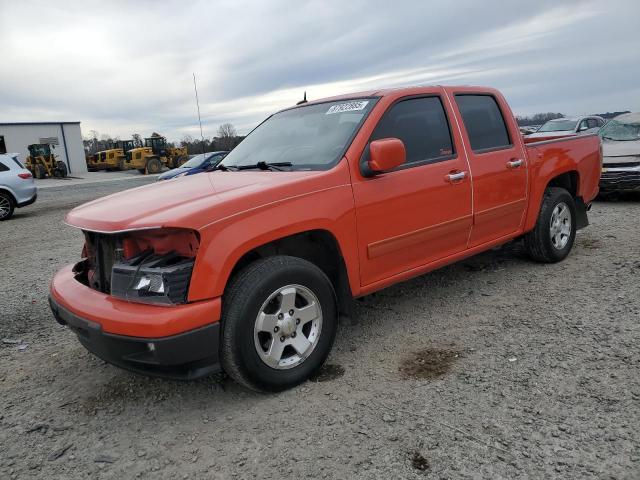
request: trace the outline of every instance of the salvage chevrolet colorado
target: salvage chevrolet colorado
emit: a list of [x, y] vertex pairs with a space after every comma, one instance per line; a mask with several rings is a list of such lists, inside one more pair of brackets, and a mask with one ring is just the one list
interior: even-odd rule
[[51, 282], [50, 305], [57, 320], [75, 332], [80, 342], [98, 357], [132, 371], [178, 378], [195, 378], [222, 369], [246, 387], [263, 391], [278, 391], [303, 382], [321, 366], [330, 352], [340, 317], [351, 315], [353, 299], [516, 239], [522, 239], [533, 260], [556, 263], [569, 255], [577, 230], [587, 225], [589, 203], [597, 195], [602, 158], [598, 135], [524, 140], [503, 95], [491, 88], [437, 86], [374, 91], [305, 103], [276, 113], [263, 122], [211, 172], [125, 191], [75, 208], [66, 216], [66, 223], [85, 232], [82, 260], [59, 271]]

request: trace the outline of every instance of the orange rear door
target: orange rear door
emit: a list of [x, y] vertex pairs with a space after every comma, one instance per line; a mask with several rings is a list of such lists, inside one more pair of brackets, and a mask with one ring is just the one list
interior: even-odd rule
[[453, 99], [462, 121], [465, 145], [468, 155], [473, 181], [473, 202], [474, 222], [468, 245], [469, 248], [512, 234], [522, 228], [527, 204], [527, 168], [524, 148], [512, 115], [504, 99], [494, 94], [472, 91], [462, 93], [456, 92]]
[[[406, 163], [393, 171], [366, 178], [359, 175], [353, 178], [353, 188], [355, 201], [362, 286], [368, 285], [464, 250], [466, 246], [472, 222], [471, 203], [471, 185], [467, 160], [463, 149], [456, 148], [460, 141], [458, 130], [450, 127], [448, 118], [452, 118], [447, 102], [438, 95], [402, 98], [390, 105], [379, 121], [368, 142], [384, 138], [400, 138], [403, 142], [408, 155]], [[368, 143], [360, 161], [367, 161]]]

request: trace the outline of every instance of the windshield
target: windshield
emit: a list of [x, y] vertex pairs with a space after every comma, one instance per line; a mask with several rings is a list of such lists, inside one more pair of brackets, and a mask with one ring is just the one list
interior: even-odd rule
[[361, 98], [308, 105], [294, 108], [274, 114], [253, 131], [233, 150], [225, 158], [222, 164], [228, 167], [237, 167], [245, 165], [253, 165], [259, 162], [272, 163], [291, 163], [286, 170], [324, 170], [333, 166], [342, 156], [377, 99], [369, 98]]
[[615, 120], [611, 120], [601, 129], [600, 134], [602, 138], [620, 141], [631, 141], [640, 140], [640, 123], [626, 123]]
[[182, 164], [181, 168], [197, 168], [201, 166], [211, 155], [209, 154], [198, 154], [183, 164]]
[[544, 132], [567, 131], [573, 131], [578, 121], [565, 119], [561, 119], [559, 120], [551, 120], [542, 125], [538, 131], [539, 132]]

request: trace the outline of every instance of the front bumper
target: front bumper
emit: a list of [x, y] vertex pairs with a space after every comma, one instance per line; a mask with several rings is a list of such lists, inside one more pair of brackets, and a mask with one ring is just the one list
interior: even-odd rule
[[601, 172], [600, 187], [600, 191], [640, 191], [640, 165], [636, 166], [624, 166], [608, 167], [605, 163]]
[[59, 323], [68, 326], [86, 349], [107, 362], [128, 370], [154, 376], [179, 379], [192, 379], [205, 376], [220, 370], [218, 357], [220, 333], [220, 299], [172, 307], [140, 304], [124, 301], [91, 289], [76, 280], [70, 266], [57, 273], [52, 282], [49, 300], [52, 312]]

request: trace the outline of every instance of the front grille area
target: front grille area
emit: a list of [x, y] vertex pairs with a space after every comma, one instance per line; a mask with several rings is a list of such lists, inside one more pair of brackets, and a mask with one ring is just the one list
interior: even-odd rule
[[85, 231], [86, 249], [87, 260], [85, 268], [86, 274], [86, 278], [88, 286], [100, 292], [110, 294], [111, 292], [111, 272], [114, 263], [122, 259], [121, 237], [117, 235], [109, 235]]
[[608, 171], [602, 173], [600, 183], [601, 190], [640, 190], [640, 171], [618, 171], [616, 172]]
[[636, 162], [622, 162], [614, 163], [608, 162], [603, 164], [603, 168], [631, 168], [640, 167], [640, 161]]
[[197, 239], [192, 232], [157, 232], [153, 233], [133, 232], [117, 234], [108, 234], [84, 231], [85, 243], [83, 254], [84, 260], [75, 265], [76, 280], [101, 293], [144, 303], [182, 304], [187, 302], [188, 290], [195, 259], [189, 252], [194, 252], [194, 243]]

